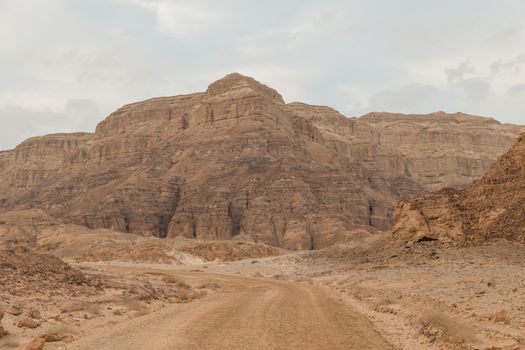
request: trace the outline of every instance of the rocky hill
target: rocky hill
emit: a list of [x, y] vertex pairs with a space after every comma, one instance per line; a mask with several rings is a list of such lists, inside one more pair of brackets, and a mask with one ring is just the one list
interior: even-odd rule
[[406, 115], [375, 113], [359, 118], [347, 118], [331, 108], [297, 103], [286, 104], [278, 92], [250, 78], [233, 73], [211, 84], [206, 92], [180, 96], [156, 98], [123, 106], [99, 124], [94, 134], [83, 133], [51, 135], [29, 139], [10, 151], [0, 152], [0, 211], [40, 208], [63, 222], [79, 224], [91, 228], [106, 228], [160, 237], [181, 236], [204, 239], [246, 239], [292, 249], [315, 249], [391, 226], [395, 203], [400, 199], [446, 186], [464, 187], [483, 174], [525, 128], [518, 126], [502, 124], [492, 119], [456, 114]]
[[444, 189], [438, 192], [427, 194], [404, 202], [399, 205], [396, 215], [396, 222], [394, 228], [394, 237], [398, 242], [415, 241], [423, 239], [433, 239], [456, 244], [478, 244], [494, 238], [503, 238], [525, 242], [525, 135], [524, 133], [507, 153], [500, 157], [483, 178], [474, 182], [472, 186], [464, 190]]

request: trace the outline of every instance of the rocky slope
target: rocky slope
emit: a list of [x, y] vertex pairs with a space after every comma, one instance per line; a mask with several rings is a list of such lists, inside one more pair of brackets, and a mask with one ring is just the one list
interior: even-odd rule
[[396, 240], [401, 242], [425, 239], [432, 239], [459, 244], [477, 244], [495, 238], [502, 238], [520, 241], [525, 241], [525, 177], [525, 134], [522, 134], [514, 145], [507, 153], [500, 157], [483, 178], [474, 182], [472, 186], [462, 191], [450, 189], [444, 189], [438, 192], [427, 194], [404, 202], [399, 205], [396, 215], [396, 222], [393, 233]]
[[[347, 118], [331, 108], [297, 103], [286, 104], [278, 92], [250, 78], [237, 74], [231, 74], [210, 85], [206, 92], [180, 96], [157, 98], [124, 106], [112, 114], [98, 125], [94, 134], [61, 134], [29, 139], [11, 151], [0, 152], [0, 211], [39, 208], [60, 220], [93, 228], [106, 228], [161, 237], [181, 236], [205, 239], [246, 239], [292, 249], [314, 249], [390, 226], [396, 200], [446, 185], [465, 186], [484, 172], [498, 155], [504, 151], [523, 128], [499, 123], [491, 119], [463, 115], [438, 113], [426, 116], [410, 116], [381, 113], [357, 118]], [[20, 228], [9, 227], [10, 236]]]

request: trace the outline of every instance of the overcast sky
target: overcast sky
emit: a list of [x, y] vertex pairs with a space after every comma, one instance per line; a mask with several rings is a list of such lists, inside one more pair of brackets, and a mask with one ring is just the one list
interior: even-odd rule
[[332, 106], [348, 116], [357, 116], [372, 111], [426, 113], [440, 110], [490, 116], [504, 122], [525, 124], [525, 1], [521, 0], [261, 0], [4, 0], [0, 0], [0, 149], [11, 148], [27, 137], [54, 132], [93, 131], [96, 124], [111, 112], [123, 104], [152, 97], [202, 91], [213, 81], [235, 70], [276, 88], [288, 102], [297, 101]]

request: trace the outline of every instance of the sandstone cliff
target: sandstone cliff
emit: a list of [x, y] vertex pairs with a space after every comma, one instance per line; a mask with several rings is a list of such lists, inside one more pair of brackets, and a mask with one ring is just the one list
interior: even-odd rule
[[455, 244], [478, 244], [494, 238], [503, 238], [512, 240], [525, 241], [525, 184], [525, 134], [523, 134], [509, 151], [498, 159], [496, 163], [491, 167], [483, 178], [474, 182], [472, 186], [464, 190], [445, 189], [438, 192], [428, 194], [403, 202], [397, 207], [396, 220], [393, 231], [394, 239], [399, 242], [415, 241], [423, 239], [434, 239]]
[[448, 114], [441, 112], [425, 115], [406, 115], [383, 113], [369, 113], [358, 120], [374, 127], [374, 138], [378, 144], [391, 149], [397, 149], [406, 161], [407, 171], [417, 182], [422, 184], [426, 190], [435, 190], [445, 187], [463, 188], [471, 184], [472, 180], [480, 178], [493, 163], [495, 159], [510, 147], [520, 133], [525, 130], [522, 126], [503, 125], [493, 119], [467, 115], [462, 113]]
[[11, 151], [0, 152], [0, 210], [40, 208], [60, 220], [93, 228], [111, 228], [121, 231], [163, 237], [182, 236], [205, 239], [247, 239], [293, 249], [312, 249], [324, 247], [338, 241], [352, 239], [353, 235], [391, 227], [394, 204], [400, 199], [447, 185], [463, 187], [482, 174], [524, 128], [497, 123], [493, 119], [440, 113], [427, 116], [406, 116], [381, 113], [348, 119], [331, 108], [297, 103], [286, 104], [278, 92], [250, 78], [237, 74], [231, 74], [209, 86], [206, 92], [180, 96], [157, 98], [124, 106], [112, 114], [98, 125], [94, 134], [71, 134], [51, 135], [27, 140]]

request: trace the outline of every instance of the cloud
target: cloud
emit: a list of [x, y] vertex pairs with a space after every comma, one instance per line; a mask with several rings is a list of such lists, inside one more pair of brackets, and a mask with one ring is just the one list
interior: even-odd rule
[[501, 28], [495, 30], [493, 34], [490, 38], [491, 41], [498, 42], [505, 41], [513, 38], [520, 34], [523, 30], [524, 27], [520, 24], [515, 23], [511, 24], [502, 25]]
[[489, 95], [490, 89], [490, 84], [482, 79], [480, 78], [470, 78], [468, 79], [464, 79], [457, 82], [455, 86], [461, 87], [467, 94], [467, 98], [474, 100], [480, 100], [484, 99]]
[[63, 115], [72, 121], [71, 126], [78, 131], [94, 130], [97, 123], [104, 115], [99, 105], [95, 101], [87, 99], [74, 99], [72, 100], [68, 100], [65, 105]]
[[142, 7], [151, 11], [156, 15], [158, 28], [160, 32], [180, 38], [187, 38], [193, 34], [209, 30], [212, 25], [217, 23], [223, 16], [220, 11], [216, 6], [207, 6], [195, 1], [181, 0], [125, 0]]
[[9, 125], [9, 132], [3, 132], [0, 141], [0, 150], [8, 149], [19, 143], [23, 140], [42, 133], [42, 131], [38, 126], [34, 125], [34, 113], [24, 108], [11, 106], [0, 109], [0, 121], [2, 125]]
[[509, 95], [513, 96], [518, 95], [524, 92], [525, 92], [525, 83], [520, 83], [522, 84], [516, 84], [509, 88], [508, 93]]
[[371, 109], [383, 111], [390, 111], [411, 112], [420, 111], [426, 105], [426, 100], [438, 92], [437, 88], [433, 86], [416, 84], [409, 84], [397, 90], [390, 90], [382, 91], [370, 97], [369, 102]]
[[0, 150], [14, 147], [15, 145], [28, 138], [34, 136], [62, 132], [89, 131], [93, 131], [96, 124], [95, 120], [99, 120], [102, 118], [100, 107], [94, 101], [88, 100], [68, 100], [62, 111], [55, 111], [48, 109], [31, 109], [19, 106], [6, 106], [0, 109], [0, 121], [1, 125], [9, 126], [7, 132], [2, 132], [2, 136], [0, 139]]
[[525, 65], [525, 54], [520, 54], [514, 59], [507, 61], [497, 60], [499, 61], [494, 62], [490, 65], [491, 75], [491, 76], [495, 76], [498, 74], [503, 70], [514, 69], [514, 73], [519, 73], [520, 71], [521, 65]]
[[449, 68], [445, 69], [445, 73], [447, 77], [448, 82], [452, 84], [459, 82], [464, 80], [467, 76], [472, 75], [475, 73], [475, 68], [471, 66], [469, 62], [462, 62], [455, 68]]
[[444, 70], [445, 75], [449, 84], [452, 89], [459, 88], [463, 90], [466, 94], [465, 96], [470, 100], [479, 100], [487, 98], [487, 97], [490, 92], [491, 86], [487, 78], [481, 77], [476, 75], [476, 68], [467, 61], [459, 63], [455, 68], [448, 68]]

